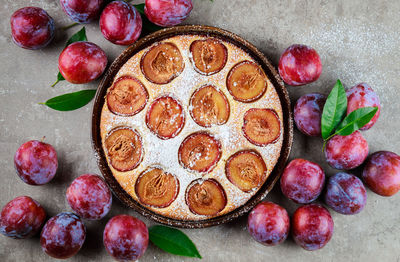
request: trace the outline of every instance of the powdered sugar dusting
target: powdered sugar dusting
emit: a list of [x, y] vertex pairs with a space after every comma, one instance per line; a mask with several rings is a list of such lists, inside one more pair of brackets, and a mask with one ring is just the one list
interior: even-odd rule
[[[247, 149], [255, 149], [260, 153], [264, 160], [268, 169], [267, 178], [279, 158], [283, 137], [283, 131], [276, 143], [261, 147], [256, 146], [247, 141], [242, 132], [243, 118], [244, 113], [251, 108], [271, 108], [276, 111], [283, 126], [281, 106], [277, 92], [268, 80], [268, 88], [265, 94], [258, 100], [252, 103], [241, 103], [233, 100], [226, 87], [226, 77], [233, 66], [239, 62], [246, 60], [254, 61], [246, 52], [231, 43], [225, 42], [228, 52], [227, 65], [219, 73], [209, 76], [201, 75], [193, 67], [190, 58], [189, 46], [195, 40], [202, 39], [206, 37], [195, 35], [185, 35], [170, 38], [163, 41], [174, 43], [180, 50], [184, 61], [185, 67], [181, 74], [169, 83], [164, 85], [159, 85], [149, 82], [142, 73], [140, 67], [141, 56], [149, 49], [144, 49], [129, 59], [117, 74], [114, 80], [124, 75], [130, 75], [140, 80], [148, 90], [149, 96], [149, 101], [144, 109], [133, 117], [118, 116], [109, 111], [107, 105], [103, 105], [101, 120], [101, 136], [103, 140], [109, 131], [118, 126], [127, 126], [137, 130], [143, 140], [144, 156], [142, 162], [136, 169], [126, 172], [119, 172], [110, 166], [115, 177], [120, 184], [134, 199], [138, 201], [135, 191], [135, 183], [141, 172], [152, 166], [159, 166], [165, 171], [174, 175], [179, 179], [180, 191], [175, 201], [169, 206], [165, 208], [146, 207], [164, 216], [185, 220], [200, 220], [210, 217], [196, 215], [191, 212], [186, 204], [185, 195], [187, 188], [192, 181], [201, 178], [214, 178], [222, 185], [228, 198], [227, 205], [218, 215], [227, 213], [243, 205], [256, 193], [258, 189], [251, 192], [245, 193], [232, 184], [225, 176], [225, 163], [230, 156], [240, 150]], [[203, 175], [183, 168], [178, 162], [178, 150], [183, 140], [189, 135], [199, 131], [206, 131], [213, 135], [221, 144], [221, 158], [211, 173]], [[202, 128], [194, 122], [189, 113], [189, 100], [196, 89], [207, 84], [212, 84], [225, 95], [230, 105], [230, 115], [228, 121], [224, 125]], [[175, 138], [164, 140], [159, 138], [149, 130], [145, 122], [145, 117], [150, 104], [157, 98], [164, 95], [169, 95], [173, 97], [182, 105], [185, 116], [185, 124], [181, 132]]]

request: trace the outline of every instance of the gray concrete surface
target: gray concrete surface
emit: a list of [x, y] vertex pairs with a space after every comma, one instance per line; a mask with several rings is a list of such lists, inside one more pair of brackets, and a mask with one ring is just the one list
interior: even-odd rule
[[[399, 89], [400, 85], [400, 2], [396, 0], [388, 1], [358, 0], [319, 1], [313, 0], [272, 1], [250, 0], [216, 0], [212, 3], [207, 0], [194, 0], [194, 10], [186, 23], [213, 25], [232, 31], [246, 38], [260, 48], [276, 66], [279, 56], [287, 46], [293, 43], [309, 44], [318, 50], [324, 65], [323, 73], [318, 81], [305, 87], [289, 87], [292, 102], [304, 93], [317, 92], [327, 93], [339, 77], [347, 88], [361, 81], [369, 83], [379, 94], [382, 104], [381, 117], [373, 129], [363, 133], [369, 142], [371, 152], [384, 149], [400, 153]], [[53, 88], [49, 87], [56, 77], [58, 56], [68, 36], [80, 28], [74, 28], [66, 32], [58, 31], [55, 39], [49, 47], [39, 51], [30, 51], [19, 48], [11, 42], [9, 19], [12, 12], [23, 6], [32, 5], [46, 9], [60, 27], [72, 23], [62, 11], [57, 0], [2, 0], [0, 6], [0, 163], [1, 170], [0, 207], [18, 195], [28, 195], [42, 203], [50, 216], [70, 209], [65, 199], [66, 188], [74, 178], [84, 173], [99, 173], [91, 147], [90, 138], [91, 104], [74, 112], [58, 112], [36, 104], [57, 95], [87, 88], [96, 88], [98, 81], [87, 85], [74, 85], [64, 82]], [[368, 190], [368, 205], [362, 213], [354, 216], [345, 216], [332, 212], [335, 224], [335, 230], [332, 240], [324, 249], [313, 252], [304, 251], [290, 239], [278, 247], [265, 247], [252, 240], [245, 228], [246, 217], [228, 224], [206, 229], [185, 231], [196, 244], [205, 261], [371, 261], [400, 262], [400, 194], [390, 198], [379, 197]], [[20, 144], [30, 139], [39, 139], [46, 135], [46, 141], [54, 145], [59, 154], [60, 167], [56, 178], [47, 185], [35, 187], [24, 184], [15, 173], [13, 165], [13, 155]], [[124, 207], [116, 198], [112, 210], [105, 219], [97, 222], [87, 222], [88, 238], [81, 251], [68, 261], [111, 261], [102, 244], [102, 231], [107, 220], [116, 214], [125, 213], [140, 217], [137, 213]], [[41, 250], [38, 236], [28, 240], [15, 240], [0, 236], [0, 261], [53, 261]], [[320, 163], [330, 176], [336, 171], [328, 167], [321, 152], [322, 143], [320, 139], [303, 137], [297, 130], [291, 158], [302, 157]], [[109, 61], [113, 61], [124, 48], [107, 42], [100, 33], [97, 23], [87, 25], [88, 38], [102, 47], [108, 55]], [[190, 259], [168, 255], [151, 244], [141, 261], [190, 261]], [[281, 196], [280, 189], [276, 187], [267, 198], [284, 206], [292, 214], [297, 206]], [[152, 225], [152, 221], [144, 219], [147, 225]]]

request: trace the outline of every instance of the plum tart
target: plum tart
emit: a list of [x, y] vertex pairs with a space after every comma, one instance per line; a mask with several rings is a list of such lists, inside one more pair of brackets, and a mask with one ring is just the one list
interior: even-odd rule
[[283, 113], [278, 93], [262, 67], [253, 56], [235, 44], [222, 38], [191, 34], [184, 34], [165, 38], [138, 51], [123, 64], [108, 87], [100, 118], [100, 133], [102, 145], [109, 169], [117, 182], [129, 196], [144, 208], [164, 217], [182, 221], [199, 221], [222, 216], [244, 205], [257, 193], [273, 170], [280, 156], [283, 142]]

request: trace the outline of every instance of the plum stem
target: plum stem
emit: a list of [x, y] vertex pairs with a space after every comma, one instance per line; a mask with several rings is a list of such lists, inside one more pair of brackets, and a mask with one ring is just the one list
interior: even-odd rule
[[44, 135], [41, 140], [42, 144], [43, 143], [46, 137]]
[[327, 138], [325, 139], [323, 144], [322, 151], [323, 152], [324, 152], [326, 145], [329, 140], [336, 135], [337, 135], [337, 132], [335, 132], [335, 133], [331, 135]]
[[58, 79], [50, 86], [53, 87], [61, 80]]
[[322, 152], [324, 152], [326, 145], [326, 144], [328, 140], [324, 140], [323, 147], [322, 148]]
[[76, 22], [74, 23], [73, 23], [64, 27], [62, 27], [62, 30], [65, 31], [77, 25], [78, 25], [80, 24]]

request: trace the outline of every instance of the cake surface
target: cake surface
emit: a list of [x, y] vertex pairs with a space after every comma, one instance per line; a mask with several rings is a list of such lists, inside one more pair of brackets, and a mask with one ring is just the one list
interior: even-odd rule
[[[259, 189], [269, 176], [279, 158], [283, 139], [283, 127], [281, 103], [274, 87], [260, 67], [249, 54], [234, 44], [223, 40], [200, 35], [179, 35], [158, 42], [140, 51], [133, 56], [122, 66], [108, 90], [106, 100], [112, 101], [103, 105], [101, 116], [100, 133], [104, 150], [110, 170], [120, 185], [133, 199], [150, 210], [163, 216], [179, 220], [201, 220], [226, 214], [245, 204]], [[241, 77], [241, 71], [251, 70], [252, 74], [245, 78]], [[128, 106], [114, 103], [125, 100], [133, 102]], [[115, 137], [117, 133], [125, 134], [131, 138]], [[166, 58], [172, 59], [173, 63], [165, 62]], [[196, 96], [201, 96], [203, 100], [196, 100]], [[123, 159], [127, 156], [131, 156], [129, 161]], [[145, 65], [144, 59], [152, 62]], [[207, 49], [209, 42], [212, 50]], [[206, 100], [208, 94], [212, 99]], [[238, 88], [247, 87], [244, 91]]]

